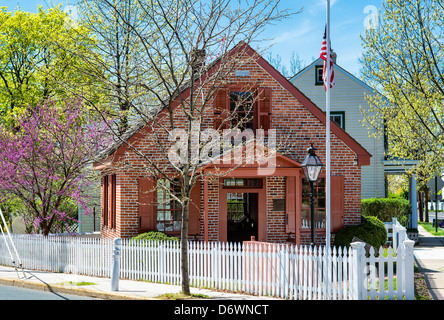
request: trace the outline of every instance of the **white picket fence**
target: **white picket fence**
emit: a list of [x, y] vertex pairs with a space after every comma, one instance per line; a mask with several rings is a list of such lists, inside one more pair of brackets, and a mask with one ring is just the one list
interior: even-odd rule
[[[22, 235], [12, 234], [12, 238], [19, 255], [23, 268], [33, 270], [42, 270], [46, 271], [72, 273], [103, 277], [109, 277], [112, 264], [112, 255], [113, 249], [111, 240], [103, 240], [95, 238], [85, 238], [65, 236], [50, 236], [46, 237], [39, 235]], [[19, 262], [15, 255], [11, 256], [8, 249], [8, 243], [10, 248], [12, 247], [7, 236], [0, 236], [0, 264], [13, 266], [11, 260], [14, 259], [16, 267]]]
[[384, 222], [385, 227], [387, 232], [387, 237], [388, 243], [391, 243], [392, 248], [396, 248], [402, 243], [406, 240], [408, 240], [407, 231], [407, 229], [400, 224], [396, 217], [394, 217], [391, 222]]
[[[190, 286], [225, 290], [260, 295], [266, 295], [289, 299], [347, 300], [354, 299], [414, 299], [413, 272], [413, 241], [405, 240], [394, 253], [390, 248], [386, 257], [381, 250], [376, 258], [374, 252], [366, 255], [363, 243], [353, 243], [351, 247], [328, 250], [324, 247], [299, 246], [284, 244], [253, 242], [247, 242], [242, 244], [213, 242], [189, 242], [189, 264]], [[112, 241], [90, 238], [22, 235], [14, 235], [13, 239], [24, 268], [28, 269], [81, 274], [92, 276], [111, 277], [113, 248]], [[120, 278], [179, 285], [181, 281], [180, 259], [181, 252], [179, 243], [152, 241], [132, 241], [123, 239], [120, 260]], [[11, 258], [6, 247], [6, 239], [0, 237], [0, 264], [12, 266]]]

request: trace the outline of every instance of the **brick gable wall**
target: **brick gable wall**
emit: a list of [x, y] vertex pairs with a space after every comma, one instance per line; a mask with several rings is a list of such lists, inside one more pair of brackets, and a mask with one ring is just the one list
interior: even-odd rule
[[[284, 155], [298, 162], [302, 162], [310, 143], [313, 143], [321, 160], [325, 165], [325, 126], [306, 108], [286, 90], [267, 72], [258, 63], [251, 62], [235, 70], [249, 70], [249, 77], [235, 77], [234, 72], [225, 80], [225, 85], [251, 85], [272, 88], [272, 129], [277, 129], [278, 145], [285, 143]], [[137, 235], [138, 229], [138, 179], [143, 173], [142, 167], [147, 164], [139, 157], [129, 152], [117, 159], [121, 163], [131, 163], [133, 169], [118, 169], [119, 164], [115, 162], [115, 169], [107, 169], [102, 171], [102, 175], [113, 173], [117, 173], [116, 226], [113, 230], [102, 225], [102, 237], [108, 238], [121, 237], [131, 237]], [[360, 168], [356, 163], [356, 154], [336, 136], [332, 134], [331, 141], [331, 175], [344, 175], [345, 179], [344, 202], [344, 225], [350, 225], [360, 223], [360, 189], [361, 183]], [[272, 211], [273, 199], [285, 197], [285, 177], [267, 177], [265, 185], [267, 189], [267, 241], [283, 242], [289, 237], [285, 230], [285, 212]], [[219, 223], [219, 181], [209, 181], [208, 186], [208, 230], [209, 240], [219, 240]], [[141, 129], [138, 139], [134, 139], [134, 146], [153, 159], [160, 160], [163, 156], [156, 144], [152, 142], [153, 137], [149, 134], [144, 134]], [[213, 109], [206, 109], [203, 128], [213, 128]], [[186, 122], [178, 109], [175, 110], [175, 122], [178, 127], [184, 127]], [[203, 216], [200, 220], [201, 230], [196, 238], [203, 239]], [[166, 136], [161, 134], [164, 145], [168, 150], [170, 145]], [[301, 238], [302, 243], [308, 243], [310, 236], [302, 233]], [[159, 161], [159, 165], [168, 171], [168, 164], [164, 161]], [[203, 208], [203, 183], [201, 183], [201, 208]]]

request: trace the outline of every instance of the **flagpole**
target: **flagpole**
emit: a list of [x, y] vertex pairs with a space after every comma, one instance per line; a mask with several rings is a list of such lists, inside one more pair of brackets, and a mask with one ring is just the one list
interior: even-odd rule
[[326, 246], [328, 250], [330, 247], [330, 202], [331, 204], [330, 195], [330, 186], [331, 182], [330, 165], [330, 79], [331, 75], [330, 74], [331, 69], [330, 62], [331, 58], [330, 51], [331, 53], [330, 42], [330, 0], [327, 0], [326, 16], [327, 24], [326, 30], [327, 48], [327, 75], [326, 98]]

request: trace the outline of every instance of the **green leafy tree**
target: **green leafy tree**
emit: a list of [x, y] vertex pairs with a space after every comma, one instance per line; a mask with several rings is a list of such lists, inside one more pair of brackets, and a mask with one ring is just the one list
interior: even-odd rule
[[371, 107], [368, 112], [364, 112], [365, 124], [370, 128], [376, 128], [376, 137], [381, 137], [385, 134], [388, 140], [388, 157], [393, 158], [421, 160], [415, 170], [418, 178], [420, 190], [425, 190], [424, 187], [429, 179], [439, 172], [444, 163], [444, 72], [444, 1], [440, 0], [386, 0], [383, 5], [377, 28], [368, 29], [362, 39], [364, 49], [362, 77], [382, 94], [367, 97]]
[[11, 121], [14, 115], [20, 114], [29, 105], [33, 106], [51, 100], [57, 100], [69, 98], [74, 93], [61, 84], [67, 83], [81, 91], [92, 100], [97, 100], [97, 83], [93, 83], [94, 78], [77, 72], [85, 60], [79, 59], [79, 55], [90, 56], [96, 42], [90, 36], [88, 30], [80, 25], [71, 23], [70, 16], [61, 10], [61, 6], [51, 8], [46, 11], [40, 6], [35, 14], [18, 10], [9, 13], [5, 7], [0, 7], [0, 115], [5, 122]]
[[118, 0], [109, 1], [109, 5], [100, 0], [79, 0], [76, 4], [77, 11], [80, 24], [89, 30], [96, 40], [93, 59], [89, 56], [81, 56], [86, 61], [83, 65], [86, 69], [79, 69], [79, 73], [88, 73], [90, 66], [103, 72], [94, 74], [95, 80], [101, 83], [102, 102], [111, 106], [110, 115], [113, 119], [117, 119], [116, 123], [117, 127], [116, 133], [123, 134], [131, 121], [138, 117], [134, 107], [148, 109], [157, 101], [150, 91], [146, 89], [146, 84], [157, 80], [157, 75], [152, 70], [154, 65], [160, 66], [161, 53], [146, 60], [142, 58], [144, 47], [144, 43], [135, 34], [148, 34], [153, 43], [158, 35], [149, 32], [153, 25], [146, 22], [146, 17], [148, 13], [144, 11], [150, 1], [142, 5], [137, 0]]

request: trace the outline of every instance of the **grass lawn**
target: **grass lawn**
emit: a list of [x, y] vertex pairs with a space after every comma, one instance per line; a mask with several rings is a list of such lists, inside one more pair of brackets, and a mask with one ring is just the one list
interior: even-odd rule
[[165, 293], [167, 294], [163, 294], [156, 297], [159, 299], [164, 300], [180, 300], [187, 299], [185, 300], [192, 299], [207, 299], [210, 297], [209, 296], [202, 294], [191, 294], [191, 296], [186, 295], [182, 293]]
[[79, 286], [92, 285], [96, 285], [96, 283], [91, 282], [87, 282], [83, 281], [79, 282], [68, 281], [66, 282], [57, 283], [57, 285], [70, 285]]
[[436, 234], [436, 227], [434, 227], [432, 222], [424, 222], [418, 221], [418, 222], [426, 231], [430, 233], [434, 236], [444, 236], [444, 229], [438, 227], [438, 231]]

